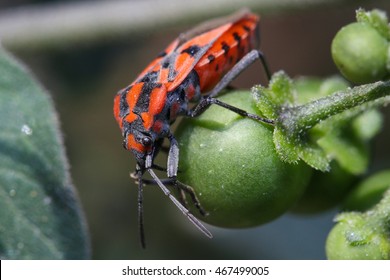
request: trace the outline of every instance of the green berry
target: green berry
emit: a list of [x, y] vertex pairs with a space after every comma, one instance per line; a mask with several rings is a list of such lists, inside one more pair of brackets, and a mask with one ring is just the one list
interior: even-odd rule
[[[192, 212], [207, 223], [222, 227], [237, 228], [256, 226], [270, 221], [281, 215], [291, 207], [303, 193], [311, 173], [311, 169], [303, 163], [293, 165], [282, 162], [277, 155], [273, 142], [273, 127], [238, 115], [226, 109], [213, 105], [199, 117], [192, 119], [186, 118], [180, 124], [176, 134], [180, 144], [180, 172], [178, 176], [180, 181], [193, 187], [199, 199], [202, 206], [209, 214], [204, 217], [199, 215], [197, 210], [192, 207]], [[249, 92], [233, 92], [218, 98], [222, 101], [252, 113], [259, 114], [256, 110]]]
[[338, 223], [334, 227], [329, 234], [326, 243], [326, 254], [328, 259], [335, 259], [339, 260], [343, 259], [358, 260], [367, 259], [386, 260], [390, 259], [390, 243], [388, 237], [384, 231], [373, 225], [370, 225], [370, 217], [364, 214], [351, 212], [339, 215], [337, 219]]
[[343, 27], [335, 36], [332, 43], [331, 50], [333, 59], [340, 72], [350, 81], [358, 84], [374, 82], [383, 78], [388, 74], [386, 66], [387, 60], [387, 56], [389, 45], [386, 39], [373, 27], [370, 24], [361, 22], [355, 22]]

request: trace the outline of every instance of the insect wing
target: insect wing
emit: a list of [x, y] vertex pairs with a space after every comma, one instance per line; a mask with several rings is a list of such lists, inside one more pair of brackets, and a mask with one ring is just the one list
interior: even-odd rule
[[228, 23], [199, 35], [185, 42], [177, 48], [174, 53], [170, 54], [176, 58], [172, 60], [174, 70], [176, 74], [174, 80], [170, 83], [168, 87], [168, 91], [173, 90], [181, 84], [195, 66], [200, 59], [220, 36], [229, 29], [232, 23]]
[[159, 70], [161, 65], [160, 66], [161, 60], [162, 60], [168, 55], [169, 55], [176, 49], [179, 44], [180, 40], [179, 39], [175, 39], [166, 49], [157, 56], [157, 58], [152, 61], [138, 76], [133, 83], [133, 84], [143, 77], [148, 73], [154, 71]]

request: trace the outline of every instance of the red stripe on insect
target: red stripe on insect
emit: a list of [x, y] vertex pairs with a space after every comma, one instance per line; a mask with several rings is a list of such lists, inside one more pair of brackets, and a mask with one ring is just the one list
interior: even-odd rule
[[126, 98], [126, 100], [130, 109], [130, 113], [132, 113], [136, 105], [137, 100], [138, 100], [142, 92], [142, 90], [144, 83], [135, 83], [128, 92]]
[[166, 104], [166, 94], [167, 92], [164, 86], [161, 86], [161, 87], [153, 89], [150, 95], [149, 108], [148, 112], [142, 113], [142, 118], [144, 125], [145, 129], [149, 129], [153, 126], [154, 117], [160, 113], [163, 109]]

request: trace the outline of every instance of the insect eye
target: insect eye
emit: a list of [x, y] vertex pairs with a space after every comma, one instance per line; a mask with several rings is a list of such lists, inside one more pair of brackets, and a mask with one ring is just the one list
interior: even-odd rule
[[144, 146], [150, 146], [152, 143], [152, 139], [150, 137], [146, 137], [146, 136], [142, 138], [141, 141]]

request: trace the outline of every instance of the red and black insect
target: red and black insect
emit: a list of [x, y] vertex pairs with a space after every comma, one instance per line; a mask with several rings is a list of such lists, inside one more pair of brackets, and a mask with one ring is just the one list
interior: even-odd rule
[[[211, 104], [215, 104], [235, 112], [240, 115], [270, 124], [274, 122], [222, 102], [215, 98], [232, 80], [257, 59], [261, 60], [269, 79], [270, 73], [262, 53], [256, 49], [258, 41], [257, 33], [259, 17], [247, 10], [242, 10], [237, 13], [227, 17], [214, 20], [201, 25], [181, 35], [174, 41], [153, 61], [146, 68], [129, 86], [119, 91], [115, 97], [114, 104], [114, 115], [121, 129], [124, 139], [124, 148], [131, 151], [137, 160], [136, 170], [133, 176], [138, 181], [138, 203], [141, 244], [145, 247], [142, 204], [143, 200], [143, 183], [156, 183], [192, 223], [208, 237], [212, 237], [211, 233], [187, 210], [185, 200], [180, 202], [173, 196], [165, 185], [172, 185], [180, 191], [182, 199], [187, 192], [201, 213], [205, 214], [198, 201], [192, 188], [177, 181], [179, 146], [170, 128], [177, 116], [182, 115], [190, 117], [196, 117], [207, 109]], [[168, 138], [170, 142], [166, 170], [168, 179], [163, 180], [158, 178], [152, 169], [165, 170], [153, 163], [162, 145], [164, 138]], [[151, 175], [154, 180], [142, 180], [145, 170]], [[190, 107], [189, 102], [195, 102], [194, 106]]]

